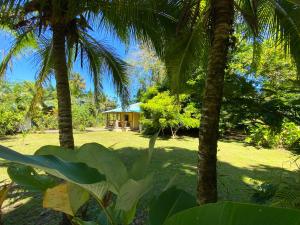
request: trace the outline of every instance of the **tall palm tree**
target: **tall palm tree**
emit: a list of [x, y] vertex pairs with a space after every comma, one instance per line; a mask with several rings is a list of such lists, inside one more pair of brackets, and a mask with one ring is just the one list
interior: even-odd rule
[[[98, 93], [101, 87], [99, 82], [100, 78], [100, 71], [104, 68], [111, 72], [117, 91], [124, 101], [128, 96], [126, 70], [127, 64], [123, 61], [106, 45], [98, 41], [91, 35], [93, 28], [104, 27], [122, 40], [128, 42], [131, 36], [139, 38], [155, 40], [156, 45], [160, 44], [160, 33], [156, 28], [162, 20], [156, 18], [153, 14], [160, 15], [158, 11], [154, 10], [159, 8], [163, 3], [156, 4], [155, 1], [135, 1], [131, 0], [123, 1], [87, 0], [1, 0], [2, 11], [9, 12], [3, 16], [4, 20], [13, 16], [14, 25], [12, 26], [19, 34], [16, 44], [27, 38], [31, 34], [35, 35], [44, 42], [39, 52], [42, 57], [42, 61], [39, 78], [42, 82], [46, 76], [53, 71], [55, 76], [58, 102], [59, 128], [59, 138], [61, 146], [69, 148], [74, 148], [72, 125], [70, 89], [68, 80], [69, 64], [79, 56], [82, 66], [87, 66], [92, 74], [96, 93]], [[164, 18], [164, 14], [160, 17]]]
[[166, 37], [169, 41], [165, 56], [168, 70], [171, 77], [172, 83], [176, 91], [180, 91], [180, 86], [189, 76], [192, 72], [195, 66], [201, 65], [206, 71], [206, 82], [202, 104], [202, 110], [199, 137], [198, 166], [198, 181], [197, 194], [199, 204], [212, 202], [216, 202], [218, 198], [217, 185], [217, 147], [219, 124], [220, 111], [223, 93], [224, 76], [228, 61], [228, 55], [234, 46], [233, 32], [235, 27], [239, 25], [239, 31], [253, 42], [255, 55], [259, 54], [259, 44], [261, 40], [267, 37], [272, 38], [286, 46], [287, 51], [292, 54], [297, 64], [300, 65], [300, 26], [299, 22], [300, 8], [289, 2], [282, 0], [214, 0], [205, 1], [195, 0], [183, 0], [180, 5], [181, 11], [178, 21], [174, 38]]

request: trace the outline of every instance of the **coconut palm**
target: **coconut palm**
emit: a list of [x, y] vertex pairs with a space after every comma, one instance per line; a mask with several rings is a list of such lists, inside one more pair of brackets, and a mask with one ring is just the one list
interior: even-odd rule
[[[217, 187], [217, 147], [219, 124], [219, 118], [223, 92], [223, 87], [225, 71], [227, 66], [229, 52], [234, 49], [234, 36], [232, 35], [235, 29], [240, 32], [254, 44], [254, 56], [259, 56], [259, 43], [265, 38], [273, 38], [280, 44], [284, 46], [288, 53], [292, 54], [299, 69], [300, 57], [300, 26], [299, 22], [300, 8], [295, 6], [293, 3], [282, 0], [214, 0], [206, 1], [194, 0], [182, 0], [180, 6], [182, 12], [177, 24], [175, 35], [171, 38], [167, 36], [168, 42], [165, 55], [167, 66], [175, 91], [179, 91], [185, 82], [196, 66], [201, 65], [206, 72], [206, 83], [202, 105], [202, 112], [199, 137], [198, 166], [198, 183], [197, 192], [199, 204], [214, 202], [218, 200]], [[259, 59], [259, 57], [254, 57], [254, 59]]]
[[[132, 36], [146, 40], [150, 38], [154, 41], [154, 45], [157, 46], [161, 44], [161, 34], [157, 28], [160, 23], [167, 19], [164, 15], [155, 10], [168, 3], [155, 3], [155, 1], [139, 1], [127, 0], [128, 1], [71, 0], [1, 0], [2, 6], [4, 24], [8, 20], [13, 24], [12, 28], [18, 32], [18, 37], [15, 43], [16, 46], [30, 35], [34, 35], [38, 38], [41, 45], [38, 52], [41, 57], [41, 64], [39, 74], [39, 82], [44, 81], [47, 76], [53, 72], [55, 76], [58, 102], [59, 128], [59, 138], [61, 146], [69, 148], [74, 148], [74, 144], [72, 128], [71, 102], [68, 78], [69, 67], [71, 62], [79, 58], [81, 65], [88, 68], [93, 78], [95, 89], [95, 93], [98, 93], [101, 87], [99, 82], [101, 69], [106, 69], [112, 74], [114, 83], [121, 98], [125, 100], [128, 95], [126, 70], [127, 64], [118, 57], [111, 48], [104, 43], [97, 40], [91, 35], [93, 28], [103, 28], [107, 31], [118, 37], [123, 41], [128, 42]], [[163, 16], [155, 17], [154, 14]], [[158, 19], [160, 17], [165, 19]]]

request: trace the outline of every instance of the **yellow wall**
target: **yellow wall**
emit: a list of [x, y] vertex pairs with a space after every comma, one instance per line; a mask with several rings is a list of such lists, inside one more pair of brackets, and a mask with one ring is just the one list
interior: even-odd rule
[[138, 113], [133, 113], [133, 127], [131, 128], [135, 129], [139, 129], [139, 124], [140, 114]]
[[122, 112], [120, 113], [109, 113], [108, 116], [108, 120], [113, 120], [118, 119], [116, 120], [124, 121], [125, 119], [125, 115], [128, 115], [128, 121], [130, 124], [130, 128], [133, 129], [138, 130], [139, 128], [139, 124], [140, 114], [138, 113], [134, 113], [130, 112], [128, 113]]

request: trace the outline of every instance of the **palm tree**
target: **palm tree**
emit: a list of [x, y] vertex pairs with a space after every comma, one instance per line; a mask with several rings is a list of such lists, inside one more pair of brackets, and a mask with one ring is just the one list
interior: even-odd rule
[[8, 18], [14, 22], [12, 27], [19, 33], [15, 46], [19, 43], [28, 38], [29, 35], [35, 35], [43, 46], [39, 51], [42, 61], [39, 78], [40, 84], [50, 74], [54, 72], [56, 84], [58, 103], [59, 127], [59, 138], [61, 146], [69, 148], [74, 148], [74, 144], [72, 127], [71, 104], [70, 91], [68, 77], [71, 62], [79, 57], [82, 66], [87, 66], [92, 75], [95, 88], [95, 93], [99, 93], [101, 86], [99, 82], [101, 69], [106, 68], [113, 76], [113, 80], [116, 87], [117, 91], [122, 99], [126, 100], [128, 95], [126, 70], [127, 64], [123, 61], [106, 45], [98, 41], [90, 34], [94, 27], [104, 27], [122, 40], [128, 42], [131, 36], [139, 38], [155, 40], [157, 45], [161, 43], [160, 38], [160, 33], [156, 28], [161, 21], [154, 16], [154, 14], [160, 15], [156, 10], [162, 3], [157, 4], [155, 1], [137, 1], [129, 0], [125, 1], [73, 0], [3, 0], [1, 3], [4, 14], [3, 19], [5, 23]]
[[201, 65], [206, 71], [206, 82], [202, 104], [202, 110], [199, 137], [198, 166], [198, 177], [197, 196], [199, 204], [214, 202], [218, 200], [217, 183], [217, 147], [219, 124], [220, 111], [223, 93], [224, 76], [227, 65], [229, 52], [233, 50], [234, 46], [234, 38], [233, 36], [234, 28], [239, 27], [239, 31], [252, 41], [254, 45], [254, 53], [259, 53], [259, 44], [262, 39], [266, 38], [273, 38], [284, 45], [288, 52], [292, 54], [299, 68], [300, 58], [300, 41], [299, 22], [300, 8], [289, 2], [277, 0], [214, 0], [206, 1], [194, 0], [196, 1], [183, 0], [180, 5], [182, 14], [179, 17], [176, 29], [175, 38], [166, 37], [169, 41], [165, 55], [167, 66], [175, 91], [180, 91], [180, 85], [189, 77], [195, 66]]

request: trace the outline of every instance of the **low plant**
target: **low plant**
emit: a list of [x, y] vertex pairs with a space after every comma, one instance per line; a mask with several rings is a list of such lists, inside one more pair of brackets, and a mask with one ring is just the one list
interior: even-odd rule
[[254, 145], [260, 147], [270, 148], [278, 146], [280, 142], [280, 135], [273, 130], [267, 125], [258, 123], [257, 123], [254, 125], [250, 126], [249, 133], [250, 133], [248, 137], [245, 140], [246, 142]]
[[[133, 163], [131, 168], [127, 168], [123, 162], [117, 157], [116, 153], [105, 147], [99, 144], [94, 143], [86, 144], [75, 150], [70, 150], [55, 146], [45, 146], [41, 148], [32, 156], [26, 156], [0, 145], [0, 157], [15, 164], [8, 168], [8, 173], [12, 180], [22, 185], [28, 189], [33, 189], [44, 192], [43, 207], [50, 208], [65, 213], [70, 217], [75, 225], [79, 225], [98, 224], [93, 222], [82, 221], [80, 218], [76, 217], [78, 211], [88, 200], [92, 196], [98, 203], [102, 210], [97, 223], [115, 225], [119, 224], [128, 225], [133, 221], [139, 201], [144, 194], [149, 191], [152, 185], [152, 181], [153, 175], [147, 173], [147, 167], [150, 162], [154, 149], [155, 142], [158, 133], [150, 139], [149, 148], [138, 160]], [[65, 181], [62, 183], [58, 183], [51, 177], [36, 172], [34, 168], [39, 169]]]
[[263, 204], [267, 203], [267, 202], [272, 200], [272, 199], [275, 195], [278, 189], [278, 185], [268, 182], [264, 182], [255, 186], [255, 191], [252, 196], [251, 199], [252, 201], [256, 203]]
[[294, 151], [299, 153], [300, 151], [300, 126], [298, 126], [294, 123], [293, 122], [285, 121], [282, 126], [282, 130], [280, 134], [281, 139], [283, 147]]
[[275, 130], [266, 124], [258, 123], [249, 126], [249, 136], [244, 140], [247, 142], [256, 146], [261, 147], [269, 148], [278, 147], [283, 147], [286, 149], [292, 150], [296, 152], [300, 151], [300, 126], [299, 126], [292, 122], [285, 120], [282, 124], [280, 129]]

